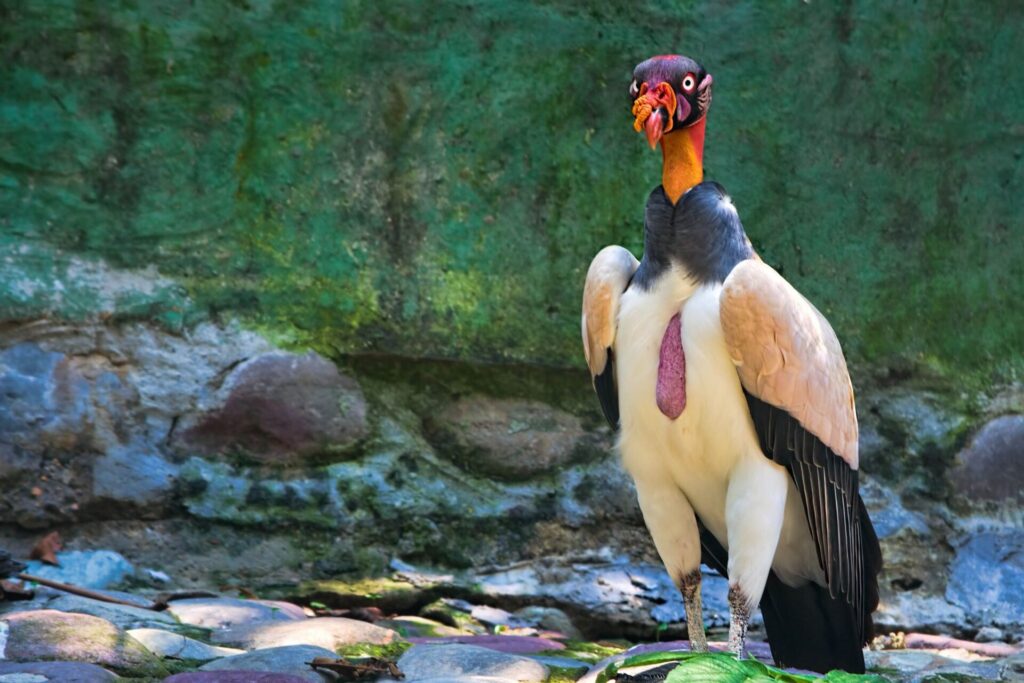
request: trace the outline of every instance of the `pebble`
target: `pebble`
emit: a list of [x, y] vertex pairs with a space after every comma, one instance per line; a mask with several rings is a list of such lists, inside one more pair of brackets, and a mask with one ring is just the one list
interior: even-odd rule
[[516, 617], [532, 625], [559, 633], [569, 639], [576, 640], [583, 640], [583, 635], [570, 618], [564, 611], [557, 608], [538, 606], [529, 606], [518, 610], [514, 613]]
[[45, 682], [64, 683], [106, 683], [110, 681], [118, 680], [118, 676], [96, 665], [87, 663], [54, 661], [55, 662], [30, 662], [20, 663], [0, 662], [0, 683], [41, 683]]
[[449, 626], [437, 621], [418, 616], [399, 616], [388, 619], [384, 619], [375, 623], [379, 626], [394, 630], [404, 637], [438, 637], [471, 635], [464, 630]]
[[92, 589], [102, 589], [120, 582], [128, 576], [134, 573], [134, 567], [128, 560], [118, 553], [108, 550], [97, 550], [93, 551], [73, 551], [56, 553], [59, 566], [55, 566], [36, 561], [29, 562], [25, 573], [54, 581]]
[[557, 668], [569, 670], [575, 675], [581, 675], [586, 673], [590, 669], [590, 664], [565, 657], [535, 655], [530, 658], [550, 668]]
[[[641, 644], [594, 665], [556, 653], [567, 649], [557, 637], [499, 634], [474, 635], [423, 617], [397, 616], [373, 624], [343, 617], [308, 617], [300, 606], [284, 602], [227, 598], [199, 598], [175, 601], [165, 613], [130, 606], [111, 604], [40, 588], [34, 601], [0, 603], [0, 683], [103, 683], [118, 679], [108, 668], [124, 675], [160, 680], [166, 673], [160, 658], [207, 662], [199, 671], [179, 673], [166, 679], [169, 683], [275, 683], [324, 682], [324, 675], [307, 666], [314, 657], [336, 658], [338, 651], [362, 644], [381, 646], [401, 642], [405, 633], [413, 644], [397, 662], [408, 683], [538, 683], [547, 679], [551, 668], [568, 673], [583, 683], [591, 683], [608, 664], [634, 654], [689, 648], [686, 640]], [[1000, 659], [954, 649], [866, 651], [868, 667], [889, 672], [890, 680], [912, 683], [935, 679], [1024, 681], [1024, 653]], [[437, 601], [474, 623], [485, 622], [509, 630], [516, 624], [529, 624], [563, 633], [576, 627], [562, 610], [532, 606], [513, 613], [494, 607], [482, 608], [462, 600]], [[212, 640], [219, 644], [237, 644], [246, 650], [211, 645], [172, 631], [192, 627], [212, 629]], [[748, 652], [762, 661], [772, 661], [767, 643], [748, 640]], [[976, 641], [999, 641], [1007, 632], [991, 626], [979, 629]], [[714, 642], [711, 650], [724, 651], [725, 643]], [[60, 661], [32, 661], [51, 657]]]
[[[195, 672], [180, 673], [165, 679], [162, 683], [305, 683], [310, 679], [295, 675], [269, 672], [263, 673], [244, 670], [237, 671]], [[322, 682], [323, 678], [318, 679]]]
[[124, 631], [108, 621], [91, 615], [58, 612], [53, 610], [36, 610], [5, 615], [2, 619], [9, 628], [4, 657], [12, 661], [58, 660], [91, 663], [114, 669], [153, 676], [166, 673], [157, 658], [136, 641], [127, 637]]
[[245, 624], [214, 632], [212, 636], [213, 641], [220, 644], [236, 645], [248, 649], [258, 649], [294, 645], [312, 645], [333, 650], [343, 647], [362, 643], [384, 645], [401, 640], [400, 636], [394, 631], [365, 622], [341, 617], [321, 617], [292, 622], [272, 621]]
[[565, 645], [560, 642], [541, 637], [490, 635], [467, 635], [438, 638], [409, 638], [410, 642], [422, 644], [462, 644], [481, 647], [500, 652], [519, 655], [532, 654], [548, 651], [565, 649]]
[[160, 657], [186, 660], [207, 661], [223, 657], [244, 654], [246, 650], [212, 646], [197, 640], [175, 633], [158, 629], [142, 628], [127, 631], [128, 635], [141, 643], [151, 652]]
[[170, 614], [137, 607], [104, 602], [74, 595], [64, 594], [46, 603], [46, 609], [55, 610], [63, 612], [86, 614], [104, 619], [123, 629], [157, 627], [161, 628], [174, 627], [177, 623]]
[[231, 671], [249, 671], [288, 674], [306, 681], [317, 683], [323, 683], [324, 678], [308, 666], [308, 662], [317, 657], [337, 658], [336, 653], [325, 648], [307, 645], [292, 645], [258, 650], [235, 656], [215, 660], [200, 667], [200, 671], [212, 672]]
[[191, 598], [171, 602], [167, 611], [182, 623], [210, 629], [224, 629], [235, 625], [261, 621], [294, 621], [303, 620], [307, 618], [301, 607], [285, 602], [261, 600], [248, 600], [232, 598]]
[[549, 670], [542, 664], [530, 658], [498, 652], [488, 648], [462, 644], [424, 645], [413, 645], [398, 661], [398, 666], [408, 681], [470, 675], [481, 676], [492, 676], [525, 683], [545, 681]]
[[933, 677], [937, 680], [961, 680], [965, 677], [974, 677], [981, 680], [999, 680], [1001, 662], [997, 660], [982, 659], [962, 651], [946, 650], [940, 652], [921, 650], [865, 651], [865, 663], [869, 669], [897, 672], [906, 680], [916, 681]]
[[509, 683], [510, 679], [502, 677], [467, 675], [468, 676], [453, 676], [435, 677], [423, 679], [416, 679], [414, 683]]

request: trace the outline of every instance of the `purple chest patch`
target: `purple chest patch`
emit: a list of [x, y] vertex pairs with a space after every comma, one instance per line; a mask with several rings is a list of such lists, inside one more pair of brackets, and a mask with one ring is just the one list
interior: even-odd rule
[[673, 420], [680, 416], [686, 406], [685, 369], [685, 357], [683, 351], [681, 337], [681, 314], [676, 314], [671, 320], [663, 336], [660, 349], [656, 394], [657, 405], [662, 413]]

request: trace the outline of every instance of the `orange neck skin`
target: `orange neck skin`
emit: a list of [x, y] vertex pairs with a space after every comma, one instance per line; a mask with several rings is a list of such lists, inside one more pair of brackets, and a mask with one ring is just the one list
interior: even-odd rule
[[703, 178], [703, 153], [706, 117], [702, 117], [699, 121], [686, 128], [664, 135], [661, 140], [663, 159], [662, 185], [670, 201], [675, 204], [685, 192], [701, 182]]

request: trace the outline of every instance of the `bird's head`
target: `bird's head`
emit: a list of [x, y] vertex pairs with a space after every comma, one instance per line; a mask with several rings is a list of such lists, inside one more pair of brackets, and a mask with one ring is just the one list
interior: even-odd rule
[[687, 57], [679, 55], [663, 55], [650, 58], [635, 67], [630, 88], [630, 97], [633, 102], [634, 127], [637, 132], [644, 131], [652, 150], [665, 134], [691, 126], [702, 119], [710, 107], [712, 78], [700, 64]]

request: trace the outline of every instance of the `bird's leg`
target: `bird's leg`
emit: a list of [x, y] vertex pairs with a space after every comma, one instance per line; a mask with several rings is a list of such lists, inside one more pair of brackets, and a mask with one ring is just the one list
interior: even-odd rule
[[771, 462], [759, 452], [743, 459], [735, 465], [730, 478], [726, 498], [726, 520], [728, 540], [728, 556], [729, 598], [731, 618], [729, 644], [730, 650], [738, 656], [742, 655], [750, 615], [762, 596], [776, 551], [783, 523], [789, 476], [785, 469]]
[[751, 612], [750, 600], [746, 597], [739, 586], [730, 585], [728, 600], [730, 608], [729, 650], [739, 658], [743, 658], [745, 646], [745, 640]]
[[[683, 596], [691, 648], [697, 651], [708, 651], [703, 626], [700, 586], [701, 543], [695, 513], [683, 492], [677, 487], [669, 474], [661, 470], [646, 470], [638, 469], [632, 473], [636, 483], [640, 507], [653, 540], [666, 569]], [[624, 443], [623, 454], [629, 459], [630, 452], [628, 443]]]
[[680, 588], [684, 602], [691, 651], [698, 652], [708, 652], [708, 648], [703, 621], [701, 590], [701, 572], [699, 567], [683, 577], [680, 583]]

